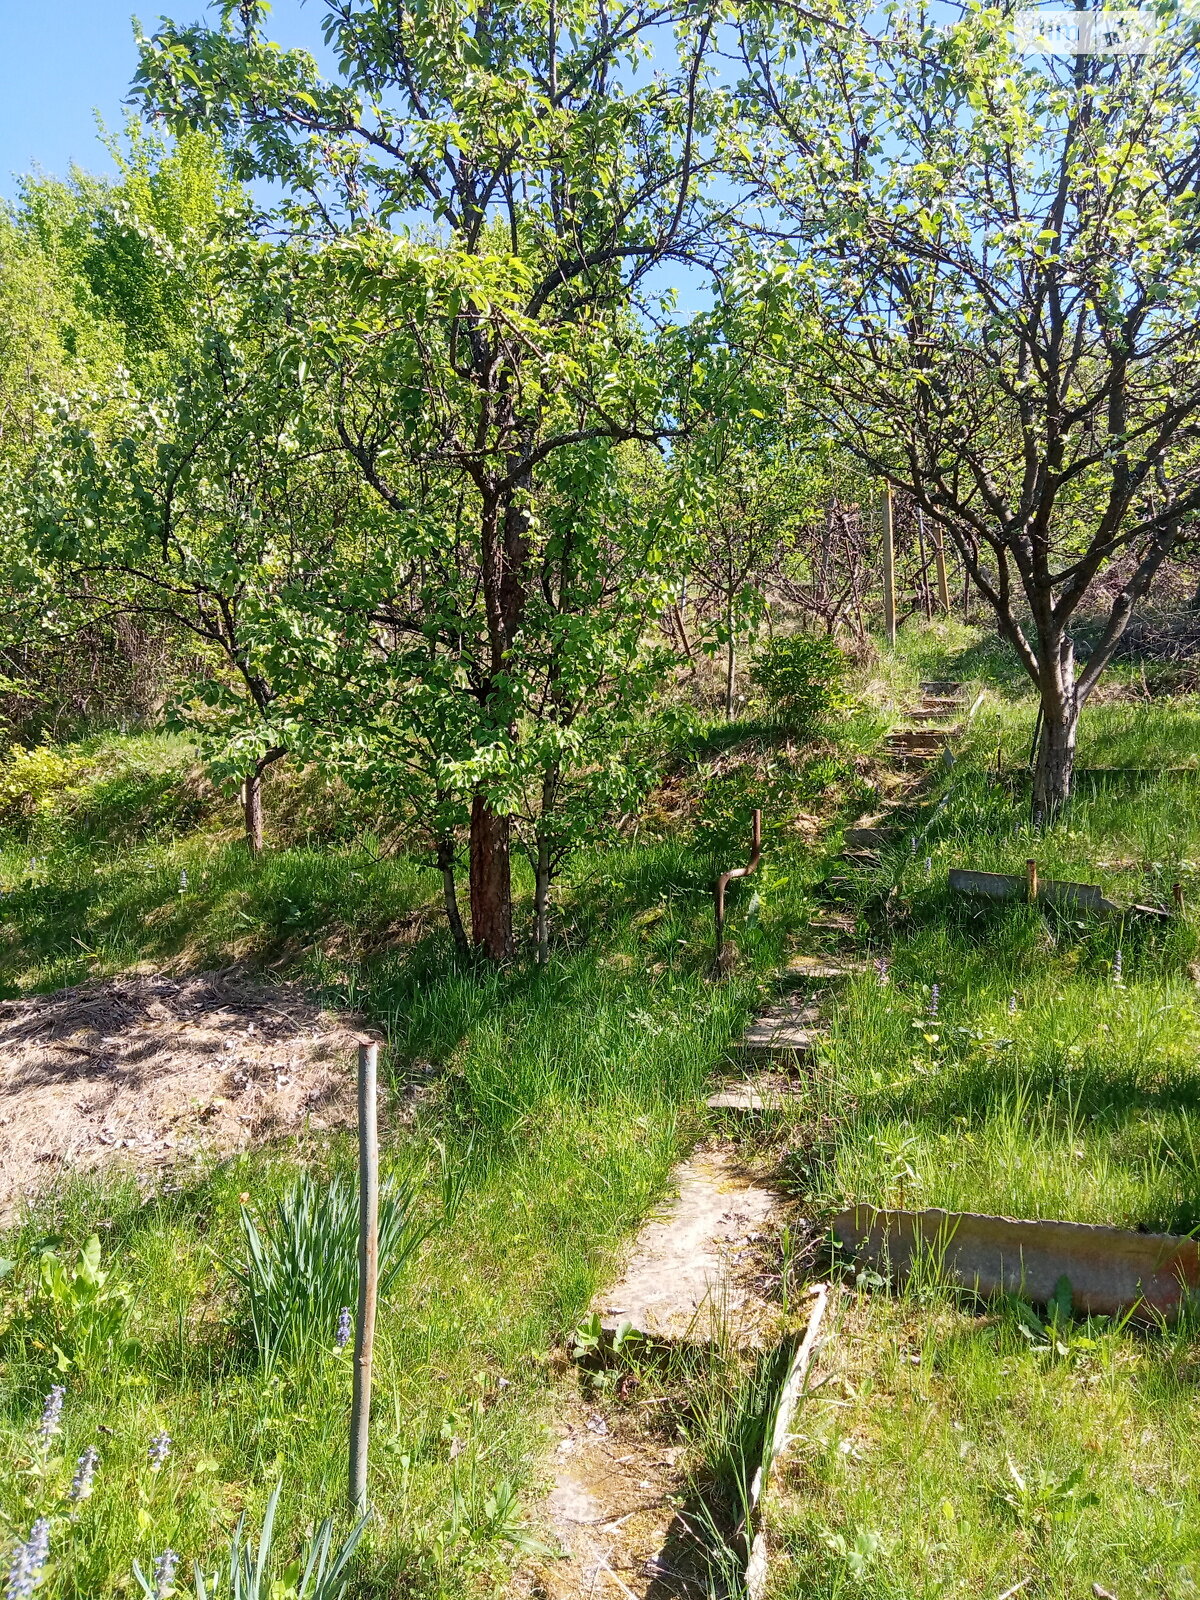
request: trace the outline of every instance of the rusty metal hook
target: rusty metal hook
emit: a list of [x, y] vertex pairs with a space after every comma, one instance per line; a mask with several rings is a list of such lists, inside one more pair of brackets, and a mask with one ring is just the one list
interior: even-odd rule
[[731, 880], [743, 878], [752, 874], [758, 867], [761, 854], [761, 809], [756, 808], [753, 813], [751, 858], [747, 865], [724, 872], [716, 880], [715, 895], [716, 959], [720, 962], [724, 948], [725, 895], [726, 887]]

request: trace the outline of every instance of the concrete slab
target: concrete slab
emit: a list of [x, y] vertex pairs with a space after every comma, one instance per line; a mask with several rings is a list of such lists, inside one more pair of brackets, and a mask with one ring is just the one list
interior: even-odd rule
[[846, 830], [844, 837], [845, 845], [852, 848], [881, 848], [895, 843], [903, 837], [904, 830], [894, 826], [856, 826]]
[[741, 1081], [729, 1083], [708, 1098], [706, 1103], [711, 1109], [753, 1113], [773, 1112], [784, 1109], [788, 1102], [797, 1099], [797, 1089], [773, 1074], [758, 1074]]
[[1128, 1310], [1170, 1318], [1178, 1314], [1183, 1296], [1200, 1288], [1200, 1251], [1196, 1239], [1054, 1220], [1026, 1220], [934, 1209], [912, 1212], [857, 1206], [842, 1212], [832, 1223], [833, 1236], [859, 1259], [898, 1279], [906, 1277], [918, 1259], [942, 1277], [984, 1294], [1017, 1294], [1034, 1303], [1048, 1303], [1064, 1275], [1069, 1280], [1075, 1314], [1116, 1315]]
[[753, 1285], [756, 1243], [782, 1208], [780, 1196], [743, 1175], [728, 1152], [703, 1152], [678, 1166], [674, 1174], [676, 1197], [642, 1227], [633, 1244], [628, 1263], [617, 1282], [597, 1296], [592, 1306], [609, 1332], [625, 1321], [658, 1342], [708, 1344], [719, 1334], [740, 1347], [753, 1348], [763, 1341], [777, 1315]]
[[796, 955], [789, 960], [785, 969], [786, 978], [797, 981], [814, 982], [843, 980], [852, 976], [865, 974], [870, 970], [869, 963], [863, 959], [830, 955]]

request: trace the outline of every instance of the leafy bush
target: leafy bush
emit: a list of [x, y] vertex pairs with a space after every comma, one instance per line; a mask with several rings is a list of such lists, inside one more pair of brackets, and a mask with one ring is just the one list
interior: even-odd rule
[[[275, 1204], [273, 1217], [261, 1227], [248, 1210], [241, 1212], [246, 1245], [246, 1265], [229, 1268], [245, 1292], [250, 1326], [261, 1361], [269, 1370], [281, 1355], [296, 1356], [311, 1348], [328, 1347], [333, 1341], [342, 1309], [356, 1305], [358, 1286], [358, 1201], [355, 1187], [338, 1177], [320, 1185], [304, 1172]], [[384, 1294], [431, 1229], [414, 1212], [421, 1175], [412, 1170], [381, 1185], [379, 1209], [379, 1293]]]
[[53, 809], [61, 796], [76, 785], [87, 768], [86, 760], [77, 755], [66, 755], [51, 745], [43, 744], [32, 748], [15, 745], [10, 747], [8, 762], [0, 766], [0, 820], [11, 822], [30, 819], [47, 813]]
[[109, 1272], [101, 1269], [101, 1248], [98, 1235], [91, 1235], [72, 1267], [51, 1246], [39, 1252], [33, 1283], [15, 1327], [35, 1348], [41, 1346], [54, 1354], [58, 1371], [76, 1370], [93, 1376], [116, 1363], [131, 1360], [137, 1348], [127, 1335], [133, 1300], [127, 1289], [111, 1284]]
[[830, 637], [796, 633], [774, 638], [760, 651], [753, 664], [751, 678], [775, 714], [795, 732], [806, 737], [813, 737], [832, 713], [849, 707], [853, 702], [846, 683], [850, 661]]

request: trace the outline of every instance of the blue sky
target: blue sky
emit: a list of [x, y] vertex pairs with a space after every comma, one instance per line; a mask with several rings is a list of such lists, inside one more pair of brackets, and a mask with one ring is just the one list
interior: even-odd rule
[[[94, 113], [97, 109], [110, 129], [120, 129], [124, 116], [122, 105], [136, 65], [131, 19], [135, 13], [149, 32], [164, 12], [183, 22], [205, 15], [203, 0], [31, 0], [0, 0], [0, 195], [12, 196], [18, 175], [36, 166], [50, 174], [65, 175], [72, 162], [96, 173], [111, 171], [111, 163], [97, 139]], [[286, 44], [317, 44], [318, 7], [298, 0], [276, 0], [272, 34]]]

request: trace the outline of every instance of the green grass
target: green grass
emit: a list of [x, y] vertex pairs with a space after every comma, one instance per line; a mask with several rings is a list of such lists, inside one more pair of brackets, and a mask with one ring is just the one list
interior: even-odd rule
[[[1098, 882], [1116, 900], [1170, 904], [1170, 884], [1181, 881], [1195, 906], [1200, 839], [1195, 780], [1187, 775], [1084, 787], [1054, 828], [1034, 836], [1026, 823], [1027, 791], [988, 780], [1000, 739], [1006, 767], [1024, 761], [1033, 722], [1032, 698], [1010, 674], [999, 676], [953, 769], [938, 770], [926, 802], [878, 869], [834, 876], [826, 890], [856, 911], [869, 948], [888, 959], [888, 984], [856, 979], [839, 999], [828, 1045], [778, 1143], [783, 1171], [809, 1214], [819, 1220], [850, 1202], [973, 1210], [1188, 1232], [1200, 1227], [1200, 1149], [1194, 1132], [1200, 1093], [1200, 1022], [1194, 972], [1198, 922], [1101, 921], [1023, 905], [955, 898], [945, 886], [949, 866], [1020, 872], [1031, 855], [1047, 876]], [[807, 1402], [796, 1427], [801, 1435], [777, 1514], [775, 1596], [925, 1600], [952, 1594], [995, 1596], [1028, 1577], [1028, 1594], [1072, 1600], [1099, 1585], [1122, 1598], [1193, 1594], [1200, 1577], [1196, 1327], [1189, 1318], [1174, 1332], [1095, 1322], [1063, 1333], [1068, 1354], [1022, 1332], [1020, 1310], [987, 1311], [936, 1283], [899, 1299], [861, 1287], [852, 1298], [824, 1364], [837, 1378]], [[1195, 762], [1200, 750], [1200, 704], [1108, 700], [1084, 711], [1080, 760], [1153, 768]], [[960, 637], [902, 642], [895, 671], [966, 677], [988, 651]], [[1121, 948], [1124, 984], [1114, 985], [1113, 960]]]
[[805, 1402], [788, 1477], [794, 1493], [776, 1532], [786, 1554], [773, 1573], [772, 1596], [835, 1600], [929, 1600], [955, 1594], [995, 1598], [1027, 1578], [1026, 1594], [1083, 1598], [1097, 1585], [1124, 1600], [1195, 1595], [1200, 1577], [1200, 1479], [1196, 1466], [1195, 1334], [1141, 1336], [1096, 1323], [1076, 1327], [1062, 1355], [1023, 1334], [1020, 1316], [1004, 1310], [984, 1318], [956, 1308], [945, 1294], [897, 1301], [852, 1294], [822, 1363], [832, 1379]]
[[[432, 1177], [421, 1204], [435, 1218], [443, 1168], [462, 1182], [462, 1205], [401, 1273], [382, 1311], [372, 1485], [379, 1512], [359, 1564], [358, 1592], [445, 1600], [503, 1586], [537, 1496], [545, 1423], [557, 1395], [556, 1354], [681, 1153], [703, 1134], [702, 1095], [787, 950], [837, 942], [805, 930], [811, 912], [832, 902], [855, 912], [861, 950], [888, 958], [889, 984], [855, 979], [836, 1006], [831, 1037], [794, 1111], [764, 1129], [760, 1154], [817, 1223], [849, 1201], [936, 1205], [1184, 1230], [1200, 1226], [1197, 921], [1113, 923], [949, 896], [945, 872], [955, 864], [1084, 879], [1120, 901], [1167, 904], [1175, 881], [1200, 908], [1200, 815], [1190, 774], [1088, 786], [1048, 833], [1029, 832], [1026, 790], [988, 773], [1023, 764], [1034, 719], [1027, 683], [986, 635], [954, 624], [902, 632], [899, 649], [868, 668], [872, 700], [821, 748], [787, 754], [786, 731], [762, 722], [691, 728], [633, 838], [575, 864], [558, 897], [553, 961], [500, 974], [455, 958], [442, 931], [435, 874], [381, 849], [370, 817], [321, 833], [302, 778], [273, 783], [278, 847], [252, 862], [236, 840], [236, 816], [192, 779], [187, 748], [144, 736], [77, 749], [82, 768], [35, 815], [11, 815], [0, 839], [0, 884], [6, 888], [0, 983], [13, 995], [144, 964], [193, 968], [244, 960], [300, 979], [387, 1029], [386, 1075], [398, 1106], [411, 1079], [427, 1086], [414, 1118], [384, 1117], [387, 1162], [423, 1161]], [[1097, 1581], [1124, 1599], [1189, 1594], [1196, 1554], [1195, 1332], [1074, 1327], [1064, 1357], [1023, 1336], [1015, 1309], [980, 1310], [929, 1284], [907, 1298], [855, 1291], [828, 1361], [840, 1374], [801, 1410], [795, 1466], [779, 1479], [776, 1594], [924, 1600], [955, 1593], [994, 1596], [1032, 1572], [1027, 1593], [1076, 1600]], [[96, 1227], [116, 1277], [134, 1295], [137, 1360], [68, 1373], [60, 1460], [38, 1479], [30, 1446], [55, 1362], [17, 1320], [0, 1340], [0, 1534], [23, 1535], [93, 1441], [103, 1454], [96, 1491], [74, 1523], [56, 1522], [47, 1600], [133, 1593], [131, 1568], [167, 1545], [211, 1560], [243, 1508], [253, 1523], [282, 1477], [281, 1537], [289, 1547], [343, 1497], [349, 1364], [330, 1347], [262, 1373], [246, 1343], [244, 1310], [226, 1264], [240, 1252], [242, 1195], [262, 1211], [302, 1164], [318, 1175], [351, 1169], [350, 1140], [307, 1137], [219, 1164], [182, 1188], [147, 1200], [131, 1182], [82, 1179], [47, 1197], [3, 1247], [23, 1272], [46, 1238], [75, 1250]], [[910, 702], [918, 678], [947, 676], [985, 683], [989, 692], [953, 769], [940, 769], [877, 870], [849, 870], [793, 821], [798, 811], [847, 822], [879, 802], [867, 759], [889, 715]], [[692, 1510], [734, 1548], [739, 1488], [761, 1433], [765, 1371], [718, 1363], [675, 1384], [662, 1417], [689, 1449]], [[1109, 699], [1084, 712], [1080, 760], [1152, 768], [1196, 762], [1200, 701]], [[744, 858], [750, 807], [764, 804], [767, 848], [757, 877], [730, 890], [730, 931], [742, 959], [731, 983], [710, 982], [712, 874]], [[149, 1474], [145, 1447], [164, 1428], [175, 1442], [167, 1469]], [[529, 919], [529, 882], [519, 869], [520, 919]]]
[[[237, 819], [211, 799], [174, 835], [175, 790], [157, 783], [163, 766], [184, 783], [190, 754], [147, 738], [85, 751], [97, 784], [119, 782], [143, 795], [139, 819], [113, 834], [92, 825], [99, 804], [84, 777], [34, 816], [11, 820], [0, 853], [6, 912], [0, 978], [9, 994], [52, 988], [142, 963], [188, 969], [244, 960], [306, 980], [330, 1003], [353, 1007], [386, 1029], [385, 1076], [399, 1106], [412, 1078], [425, 1087], [415, 1119], [384, 1115], [385, 1163], [424, 1162], [432, 1177], [423, 1204], [435, 1216], [443, 1169], [462, 1190], [458, 1209], [401, 1273], [381, 1310], [371, 1491], [378, 1510], [358, 1563], [360, 1593], [460, 1597], [503, 1581], [539, 1491], [553, 1362], [620, 1246], [663, 1188], [672, 1165], [702, 1131], [698, 1110], [707, 1082], [754, 1005], [761, 974], [777, 964], [815, 866], [793, 842], [793, 873], [775, 867], [763, 916], [746, 924], [748, 892], [731, 895], [732, 926], [743, 953], [741, 976], [720, 986], [710, 983], [713, 862], [746, 833], [747, 806], [762, 798], [778, 839], [781, 807], [837, 789], [829, 758], [816, 775], [741, 777], [724, 738], [716, 740], [733, 785], [698, 831], [670, 827], [577, 864], [560, 897], [555, 957], [544, 971], [523, 964], [504, 974], [455, 958], [440, 924], [437, 876], [403, 858], [381, 858], [372, 837], [273, 849], [253, 862], [231, 835]], [[263, 1373], [245, 1337], [246, 1312], [226, 1263], [240, 1259], [242, 1198], [262, 1213], [301, 1165], [319, 1175], [351, 1169], [352, 1140], [306, 1137], [220, 1163], [180, 1190], [147, 1199], [131, 1180], [75, 1179], [40, 1202], [3, 1250], [18, 1261], [7, 1332], [0, 1324], [0, 1460], [0, 1543], [26, 1536], [36, 1511], [55, 1506], [54, 1563], [42, 1592], [55, 1600], [132, 1593], [131, 1561], [148, 1566], [164, 1546], [211, 1562], [243, 1509], [255, 1526], [275, 1481], [283, 1479], [279, 1538], [288, 1549], [344, 1497], [350, 1366], [331, 1346]], [[38, 1248], [52, 1239], [70, 1256], [97, 1228], [108, 1267], [133, 1298], [137, 1358], [59, 1374], [52, 1351], [17, 1314]], [[63, 1433], [41, 1478], [33, 1437], [45, 1392], [58, 1380], [67, 1384]], [[92, 1443], [102, 1452], [94, 1493], [71, 1522], [63, 1499], [78, 1455]], [[169, 1465], [151, 1474], [145, 1451], [162, 1430], [174, 1440]], [[529, 918], [528, 882], [518, 873], [521, 919]], [[680, 757], [695, 784], [695, 755]]]

